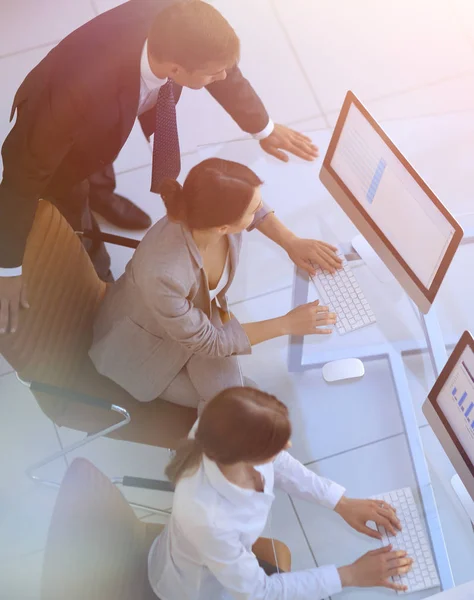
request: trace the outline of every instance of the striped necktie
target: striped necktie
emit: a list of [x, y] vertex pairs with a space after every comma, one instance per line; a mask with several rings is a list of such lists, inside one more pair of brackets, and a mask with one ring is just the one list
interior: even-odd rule
[[169, 79], [160, 89], [157, 101], [156, 110], [156, 122], [153, 148], [152, 177], [151, 192], [159, 193], [160, 186], [164, 179], [171, 178], [176, 179], [180, 172], [181, 166], [180, 151], [176, 115], [176, 110], [173, 89], [173, 81]]

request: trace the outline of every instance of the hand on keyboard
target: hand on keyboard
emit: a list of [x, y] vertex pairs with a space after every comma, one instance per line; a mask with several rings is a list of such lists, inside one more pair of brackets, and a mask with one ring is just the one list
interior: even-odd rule
[[394, 508], [386, 502], [367, 499], [354, 499], [343, 496], [334, 509], [347, 523], [357, 531], [376, 539], [382, 539], [382, 534], [378, 531], [366, 525], [368, 521], [373, 521], [378, 526], [384, 527], [391, 535], [395, 536], [401, 529], [401, 525]]
[[341, 335], [372, 324], [376, 321], [375, 316], [343, 254], [339, 253], [343, 268], [332, 274], [318, 266], [316, 270], [316, 277], [311, 278], [323, 303], [328, 305], [336, 314], [338, 318], [336, 328]]
[[404, 551], [392, 551], [390, 545], [367, 553], [357, 560], [351, 565], [344, 567], [338, 569], [341, 581], [343, 587], [349, 586], [366, 587], [380, 586], [399, 591], [406, 591], [407, 586], [401, 583], [397, 583], [390, 579], [392, 577], [399, 577], [409, 572], [412, 566], [412, 559], [408, 557]]
[[334, 325], [336, 321], [336, 315], [328, 310], [328, 306], [321, 306], [319, 300], [298, 306], [283, 317], [283, 334], [290, 335], [296, 335], [301, 336], [311, 334], [330, 334], [333, 329], [323, 329], [323, 327]]
[[376, 525], [382, 535], [382, 545], [391, 544], [394, 549], [406, 551], [414, 560], [413, 568], [408, 574], [401, 577], [397, 576], [393, 578], [395, 582], [407, 586], [408, 592], [417, 591], [439, 586], [439, 581], [429, 539], [426, 533], [423, 520], [417, 508], [416, 501], [410, 488], [401, 488], [375, 497], [375, 501], [389, 503], [396, 508], [398, 517], [404, 529], [394, 536], [382, 526]]
[[322, 241], [294, 237], [284, 246], [290, 258], [296, 265], [314, 276], [316, 272], [315, 266], [317, 265], [323, 269], [333, 273], [342, 267], [342, 259], [337, 255], [338, 249], [334, 246]]

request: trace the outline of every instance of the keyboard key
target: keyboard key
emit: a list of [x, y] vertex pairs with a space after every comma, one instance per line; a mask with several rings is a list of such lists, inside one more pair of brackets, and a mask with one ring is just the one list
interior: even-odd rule
[[[405, 488], [380, 495], [376, 499], [384, 500], [394, 506], [402, 523], [403, 531], [394, 536], [383, 535], [382, 546], [389, 541], [392, 545], [394, 550], [403, 550], [414, 559], [412, 570], [401, 578], [402, 585], [408, 586], [407, 592], [397, 592], [406, 593], [428, 589], [439, 586], [439, 580], [434, 563], [430, 545], [425, 532], [424, 524], [419, 513], [410, 488]], [[385, 532], [384, 528], [379, 528], [380, 533]]]

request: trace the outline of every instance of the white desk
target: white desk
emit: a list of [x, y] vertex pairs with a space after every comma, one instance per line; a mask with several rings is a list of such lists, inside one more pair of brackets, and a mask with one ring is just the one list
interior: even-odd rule
[[[439, 374], [447, 359], [446, 346], [434, 306], [426, 316], [418, 312], [409, 298], [395, 280], [383, 283], [353, 254], [346, 253], [348, 260], [353, 262], [356, 275], [378, 319], [375, 325], [341, 336], [334, 334], [329, 342], [325, 336], [290, 337], [288, 364], [290, 372], [300, 372], [320, 367], [327, 361], [356, 356], [366, 363], [384, 358], [389, 361], [391, 372], [396, 390], [415, 480], [437, 564], [443, 591], [453, 587], [454, 583], [451, 568], [442, 530], [434, 491], [431, 482], [416, 414], [409, 387], [404, 361], [404, 355], [429, 351], [435, 375]], [[296, 268], [293, 289], [293, 307], [315, 299], [319, 296], [306, 273]], [[473, 242], [468, 234], [463, 242]], [[420, 597], [426, 597], [426, 592], [422, 592]]]

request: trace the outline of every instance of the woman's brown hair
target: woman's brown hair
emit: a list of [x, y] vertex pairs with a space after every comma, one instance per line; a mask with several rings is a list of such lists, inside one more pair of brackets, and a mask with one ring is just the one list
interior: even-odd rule
[[182, 187], [177, 181], [170, 179], [165, 180], [160, 187], [160, 193], [162, 197], [169, 217], [172, 221], [181, 222], [191, 229], [207, 229], [235, 223], [244, 215], [254, 195], [256, 189], [263, 183], [253, 171], [244, 165], [236, 162], [217, 158], [209, 158], [192, 168]]
[[234, 387], [222, 391], [207, 404], [202, 412], [194, 439], [188, 439], [178, 449], [176, 454], [167, 467], [166, 474], [171, 482], [176, 483], [181, 477], [192, 474], [200, 465], [203, 455], [218, 463], [228, 465], [243, 462], [258, 464], [265, 463], [284, 449], [291, 435], [291, 427], [287, 407], [274, 396], [251, 387]]

